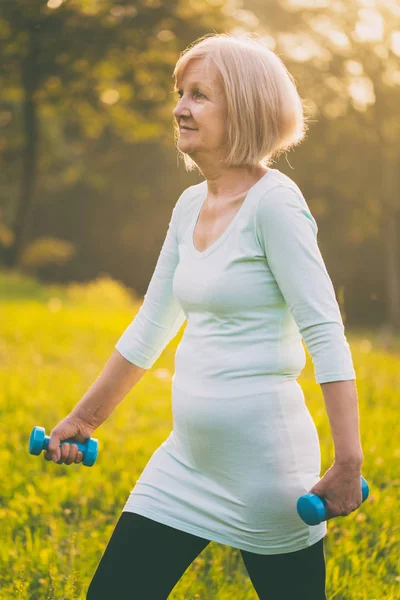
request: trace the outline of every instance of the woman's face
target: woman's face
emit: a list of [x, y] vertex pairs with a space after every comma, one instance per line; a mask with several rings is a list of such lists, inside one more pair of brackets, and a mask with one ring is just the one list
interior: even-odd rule
[[181, 77], [176, 83], [178, 98], [177, 104], [173, 111], [173, 115], [180, 127], [185, 126], [192, 130], [180, 129], [178, 143], [178, 148], [196, 161], [204, 155], [212, 154], [219, 158], [224, 141], [227, 106], [225, 94], [223, 90], [218, 71], [215, 65], [211, 63], [207, 72], [203, 66], [204, 60], [197, 58], [189, 61]]

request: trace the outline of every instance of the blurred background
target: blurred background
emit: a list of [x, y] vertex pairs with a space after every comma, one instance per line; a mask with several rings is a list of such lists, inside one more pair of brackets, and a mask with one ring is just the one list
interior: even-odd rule
[[1, 0], [0, 9], [0, 270], [23, 272], [47, 282], [86, 282], [103, 275], [117, 279], [141, 296], [145, 293], [166, 233], [173, 206], [185, 188], [204, 179], [197, 172], [187, 173], [174, 145], [172, 112], [175, 102], [172, 72], [181, 50], [205, 33], [231, 33], [256, 32], [284, 61], [312, 115], [305, 142], [272, 164], [298, 183], [319, 225], [318, 242], [336, 291], [345, 324], [354, 327], [377, 327], [388, 335], [400, 330], [400, 6], [398, 0], [126, 0]]
[[[28, 454], [28, 439], [33, 426], [44, 426], [47, 434], [66, 416], [97, 378], [118, 339], [138, 311], [160, 253], [174, 205], [184, 189], [204, 179], [196, 172], [187, 173], [174, 143], [172, 111], [176, 101], [172, 71], [181, 51], [207, 33], [257, 34], [285, 62], [309, 111], [309, 128], [304, 142], [271, 164], [298, 183], [318, 224], [318, 243], [336, 292], [357, 375], [364, 460], [363, 473], [372, 491], [367, 501], [349, 517], [330, 521], [327, 539], [327, 594], [331, 600], [397, 600], [400, 596], [398, 516], [400, 437], [398, 413], [400, 382], [400, 9], [399, 0], [7, 0], [0, 0], [0, 434], [1, 489], [0, 600], [84, 600], [87, 588], [131, 489], [154, 451], [170, 433], [173, 424], [170, 392], [175, 353], [183, 328], [120, 406], [95, 433], [101, 446], [95, 467], [55, 465]], [[238, 551], [212, 542], [188, 569], [171, 594], [171, 600], [255, 600], [256, 595]], [[334, 453], [330, 426], [310, 356], [299, 380], [320, 436], [323, 474], [332, 464]]]

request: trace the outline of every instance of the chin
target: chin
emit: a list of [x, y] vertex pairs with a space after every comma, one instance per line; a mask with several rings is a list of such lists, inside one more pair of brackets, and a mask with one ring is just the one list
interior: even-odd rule
[[189, 142], [183, 141], [180, 139], [179, 139], [177, 144], [179, 149], [184, 152], [187, 153], [189, 153], [195, 151], [196, 147], [194, 144]]

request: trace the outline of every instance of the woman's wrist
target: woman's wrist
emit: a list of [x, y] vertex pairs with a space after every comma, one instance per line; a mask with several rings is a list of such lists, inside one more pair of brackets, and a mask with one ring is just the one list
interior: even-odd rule
[[357, 469], [361, 470], [364, 458], [362, 454], [358, 454], [356, 455], [351, 455], [335, 456], [334, 463], [339, 466], [346, 467], [350, 469]]

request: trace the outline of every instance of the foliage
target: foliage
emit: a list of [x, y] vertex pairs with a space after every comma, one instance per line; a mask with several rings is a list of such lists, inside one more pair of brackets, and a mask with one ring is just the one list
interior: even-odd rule
[[[91, 181], [91, 174], [82, 166], [82, 158], [100, 139], [104, 150], [112, 136], [129, 144], [163, 138], [171, 124], [172, 88], [172, 71], [182, 46], [218, 26], [223, 29], [236, 21], [218, 7], [203, 3], [199, 11], [185, 10], [186, 0], [158, 0], [117, 5], [113, 0], [91, 1], [72, 0], [60, 3], [45, 3], [41, 0], [2, 0], [0, 7], [0, 52], [2, 56], [2, 100], [0, 104], [0, 131], [5, 134], [0, 140], [0, 165], [3, 161], [13, 170], [14, 178], [5, 172], [3, 179], [4, 189], [16, 194], [21, 154], [28, 124], [24, 120], [24, 107], [28, 90], [38, 108], [40, 141], [40, 162], [42, 174], [50, 178], [49, 184], [59, 186], [61, 176], [66, 184], [81, 178]], [[11, 213], [7, 202], [6, 220], [11, 222]], [[96, 176], [101, 179], [101, 167]]]
[[95, 307], [100, 310], [107, 310], [111, 309], [127, 311], [132, 309], [132, 302], [137, 303], [139, 299], [135, 291], [128, 288], [122, 283], [111, 278], [106, 274], [100, 275], [97, 279], [84, 284], [72, 282], [66, 285], [41, 285], [35, 277], [15, 271], [0, 271], [0, 303], [37, 303], [42, 305], [46, 304], [50, 312], [56, 312], [64, 307], [78, 309]]
[[[95, 433], [100, 443], [99, 459], [94, 467], [56, 465], [28, 454], [27, 445], [31, 429], [36, 425], [44, 426], [47, 432], [73, 408], [101, 371], [120, 335], [138, 309], [138, 302], [131, 303], [123, 286], [107, 279], [81, 287], [41, 286], [33, 279], [16, 274], [0, 273], [0, 286], [2, 290], [0, 344], [0, 407], [1, 462], [3, 468], [0, 516], [2, 527], [0, 600], [83, 600], [87, 587], [130, 491], [153, 452], [169, 434], [172, 424], [170, 389], [174, 355], [181, 333], [168, 346], [153, 367]], [[370, 497], [354, 514], [329, 521], [326, 551], [328, 599], [333, 600], [394, 600], [399, 597], [399, 527], [397, 518], [400, 482], [397, 468], [400, 452], [397, 443], [400, 436], [395, 390], [400, 388], [400, 339], [395, 352], [383, 352], [373, 331], [347, 332], [357, 372], [364, 459], [363, 473], [370, 486]], [[191, 565], [170, 595], [171, 600], [218, 599], [256, 600], [256, 596], [237, 550], [212, 542]], [[300, 379], [308, 406], [317, 426], [321, 443], [322, 471], [330, 467], [333, 456], [333, 445], [321, 391], [315, 382], [310, 356]]]
[[[149, 0], [138, 3], [115, 4], [114, 0], [57, 2], [3, 0], [0, 6], [0, 53], [2, 57], [2, 100], [0, 104], [0, 165], [7, 164], [7, 174], [3, 177], [4, 187], [5, 223], [14, 233], [12, 247], [0, 247], [4, 263], [11, 267], [19, 265], [22, 251], [31, 237], [31, 230], [35, 212], [34, 201], [38, 171], [43, 175], [53, 170], [61, 171], [65, 183], [76, 182], [80, 177], [95, 190], [104, 187], [104, 178], [98, 166], [93, 173], [80, 165], [82, 153], [90, 153], [90, 145], [107, 145], [111, 137], [129, 144], [155, 139], [161, 141], [165, 135], [166, 125], [171, 119], [171, 75], [178, 50], [178, 39], [183, 41], [187, 35], [199, 36], [218, 23], [222, 27], [234, 21], [220, 9], [203, 4], [202, 10], [182, 10], [183, 0]], [[1, 137], [3, 130], [8, 135]]]
[[21, 270], [34, 273], [39, 268], [49, 264], [64, 265], [75, 253], [74, 245], [67, 241], [58, 239], [47, 235], [46, 237], [38, 238], [29, 243], [23, 250], [20, 263]]

